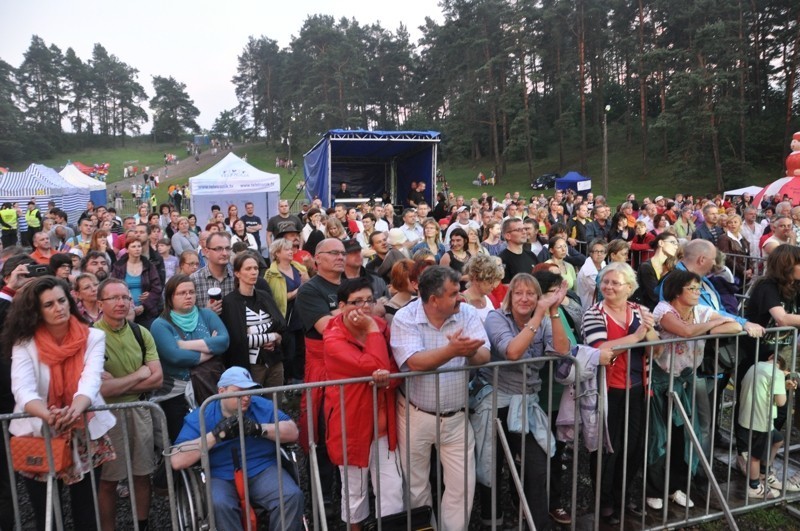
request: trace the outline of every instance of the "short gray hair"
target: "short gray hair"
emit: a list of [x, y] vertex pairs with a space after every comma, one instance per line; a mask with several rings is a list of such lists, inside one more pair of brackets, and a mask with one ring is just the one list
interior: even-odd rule
[[630, 285], [632, 289], [632, 293], [638, 289], [638, 285], [636, 273], [629, 264], [622, 262], [612, 262], [602, 269], [599, 274], [599, 282], [602, 283], [605, 275], [611, 272], [617, 272], [624, 278], [625, 282]]

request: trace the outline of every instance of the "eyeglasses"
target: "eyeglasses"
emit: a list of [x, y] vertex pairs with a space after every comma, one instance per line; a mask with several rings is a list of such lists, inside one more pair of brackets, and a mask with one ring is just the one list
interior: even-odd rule
[[693, 292], [698, 293], [702, 291], [702, 288], [699, 286], [684, 286], [684, 288], [688, 290]]
[[317, 254], [329, 254], [334, 256], [335, 257], [342, 257], [346, 256], [347, 253], [344, 251], [321, 251], [316, 253]]
[[226, 247], [220, 246], [212, 248], [208, 248], [208, 250], [213, 251], [219, 253], [225, 252], [229, 253], [232, 251], [232, 247], [228, 246]]
[[609, 286], [615, 288], [619, 288], [624, 285], [626, 285], [629, 283], [625, 282], [621, 282], [610, 280], [606, 280], [604, 279], [601, 283], [601, 285]]
[[598, 249], [590, 251], [590, 254], [606, 254], [606, 250], [604, 249]]
[[353, 305], [357, 307], [363, 307], [367, 305], [371, 305], [375, 303], [376, 302], [373, 298], [370, 298], [366, 299], [358, 299], [351, 301], [347, 301], [347, 304], [349, 304]]
[[190, 290], [186, 291], [178, 291], [173, 294], [178, 297], [192, 296], [192, 297], [196, 295], [196, 291], [194, 290]]
[[102, 299], [101, 300], [102, 302], [106, 302], [106, 301], [115, 303], [124, 302], [129, 302], [133, 300], [131, 296], [124, 295], [116, 295], [118, 296], [113, 296]]

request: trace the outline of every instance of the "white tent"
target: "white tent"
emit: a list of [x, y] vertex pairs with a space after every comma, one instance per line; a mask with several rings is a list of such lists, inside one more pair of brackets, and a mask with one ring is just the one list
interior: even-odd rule
[[755, 197], [763, 188], [758, 186], [749, 186], [733, 190], [727, 191], [723, 194], [726, 196], [740, 196], [745, 193], [749, 193], [751, 197]]
[[266, 245], [266, 230], [267, 220], [278, 213], [278, 203], [280, 192], [280, 175], [261, 171], [233, 154], [229, 153], [226, 157], [200, 175], [189, 178], [189, 184], [193, 212], [198, 216], [198, 225], [204, 226], [214, 204], [219, 205], [225, 214], [229, 205], [237, 205], [240, 216], [245, 214], [244, 204], [249, 201], [254, 203], [255, 214], [261, 218], [263, 228], [260, 234], [262, 245]]
[[89, 190], [91, 200], [98, 206], [107, 204], [107, 198], [106, 183], [102, 182], [87, 175], [80, 171], [74, 164], [70, 163], [62, 169], [59, 173], [64, 180], [77, 187]]

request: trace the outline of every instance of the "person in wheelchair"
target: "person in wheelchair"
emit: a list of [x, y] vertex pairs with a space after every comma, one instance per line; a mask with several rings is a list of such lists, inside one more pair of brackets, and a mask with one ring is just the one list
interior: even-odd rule
[[[304, 495], [286, 469], [278, 470], [276, 441], [279, 437], [281, 444], [296, 442], [299, 432], [296, 423], [287, 415], [278, 409], [278, 422], [274, 424], [275, 412], [272, 401], [260, 396], [245, 396], [221, 399], [210, 404], [204, 412], [206, 425], [214, 428], [205, 434], [210, 460], [212, 491], [212, 503], [217, 529], [227, 531], [243, 529], [242, 504], [235, 481], [235, 465], [232, 451], [240, 448], [240, 425], [237, 402], [241, 400], [242, 418], [241, 423], [244, 433], [250, 501], [253, 505], [270, 513], [270, 530], [301, 530], [304, 505]], [[189, 468], [200, 460], [199, 408], [189, 413], [177, 438], [171, 462], [174, 470]], [[218, 383], [218, 393], [234, 392], [260, 387], [243, 367], [231, 367], [222, 374]], [[280, 516], [280, 504], [284, 507], [284, 525]], [[282, 500], [279, 494], [279, 480], [282, 485]]]

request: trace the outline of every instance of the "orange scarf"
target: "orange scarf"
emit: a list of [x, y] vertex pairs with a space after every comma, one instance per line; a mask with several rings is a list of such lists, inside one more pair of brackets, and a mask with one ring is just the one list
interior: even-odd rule
[[70, 316], [68, 334], [58, 343], [45, 326], [40, 326], [34, 334], [34, 339], [41, 362], [47, 365], [50, 370], [50, 381], [48, 393], [48, 406], [62, 407], [71, 405], [73, 398], [77, 391], [78, 385], [85, 363], [84, 357], [89, 333], [88, 327], [74, 316]]

